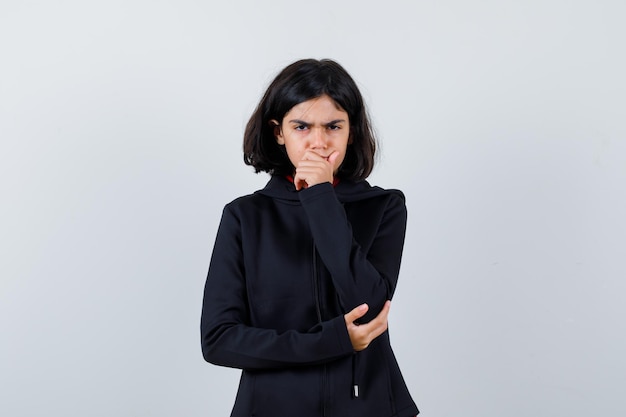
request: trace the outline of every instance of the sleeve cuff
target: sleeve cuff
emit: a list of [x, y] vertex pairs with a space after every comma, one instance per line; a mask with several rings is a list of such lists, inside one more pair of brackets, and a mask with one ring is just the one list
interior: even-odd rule
[[337, 339], [340, 345], [340, 348], [343, 353], [353, 353], [354, 349], [350, 340], [349, 334], [345, 323], [345, 319], [343, 315], [340, 315], [332, 320], [337, 336]]
[[302, 190], [298, 193], [301, 203], [305, 204], [306, 202], [313, 201], [328, 194], [335, 195], [333, 185], [328, 182], [318, 184], [308, 188]]

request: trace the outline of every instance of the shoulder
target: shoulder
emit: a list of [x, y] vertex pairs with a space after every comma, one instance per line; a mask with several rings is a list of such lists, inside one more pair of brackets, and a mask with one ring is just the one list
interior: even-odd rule
[[239, 213], [243, 213], [258, 209], [264, 207], [268, 202], [268, 197], [262, 195], [262, 194], [257, 193], [241, 196], [236, 198], [224, 206], [224, 212], [230, 212], [235, 214]]
[[368, 200], [374, 200], [392, 202], [404, 205], [405, 203], [405, 195], [401, 190], [395, 189], [387, 189], [377, 186], [372, 186], [366, 181], [350, 182], [352, 181], [342, 181], [336, 188], [337, 194], [341, 202], [354, 202]]

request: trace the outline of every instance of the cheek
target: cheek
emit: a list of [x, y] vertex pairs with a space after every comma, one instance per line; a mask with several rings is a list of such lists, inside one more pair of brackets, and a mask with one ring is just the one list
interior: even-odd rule
[[294, 166], [298, 164], [296, 163], [301, 160], [304, 154], [304, 149], [300, 146], [295, 145], [294, 143], [289, 143], [286, 147], [287, 154], [290, 160]]

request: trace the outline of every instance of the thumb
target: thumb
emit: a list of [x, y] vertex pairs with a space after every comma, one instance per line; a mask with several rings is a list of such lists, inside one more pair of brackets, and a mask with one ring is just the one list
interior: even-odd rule
[[328, 162], [332, 165], [334, 166], [334, 164], [339, 155], [339, 153], [338, 151], [334, 151], [328, 158]]
[[355, 321], [361, 317], [367, 312], [369, 308], [367, 304], [364, 303], [356, 307], [348, 313], [345, 316], [346, 321], [347, 323], [351, 323]]

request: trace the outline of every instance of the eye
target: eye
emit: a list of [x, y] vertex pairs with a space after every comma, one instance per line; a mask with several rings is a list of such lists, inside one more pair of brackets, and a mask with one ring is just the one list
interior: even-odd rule
[[332, 124], [327, 126], [327, 129], [332, 130], [338, 130], [342, 128], [338, 125]]
[[308, 126], [303, 124], [299, 124], [294, 126], [294, 130], [298, 131], [302, 131], [306, 130]]

